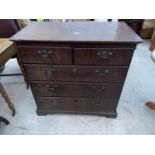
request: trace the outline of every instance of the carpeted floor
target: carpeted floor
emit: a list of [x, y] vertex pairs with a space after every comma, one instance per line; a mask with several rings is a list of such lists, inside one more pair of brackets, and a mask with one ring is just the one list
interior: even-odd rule
[[[134, 55], [127, 77], [119, 103], [117, 109], [118, 115], [117, 119], [112, 119], [99, 116], [75, 115], [59, 115], [37, 116], [35, 112], [36, 110], [36, 106], [30, 89], [27, 90], [22, 76], [12, 77], [6, 77], [0, 78], [5, 87], [11, 99], [15, 106], [17, 113], [15, 117], [12, 117], [6, 105], [1, 96], [0, 97], [0, 115], [5, 116], [10, 122], [10, 126], [2, 126], [0, 129], [0, 134], [16, 134], [14, 135], [23, 134], [155, 134], [155, 111], [152, 111], [145, 106], [145, 102], [149, 100], [155, 100], [155, 65], [150, 58], [150, 53], [148, 49], [150, 42], [145, 39], [144, 43], [140, 44], [135, 51]], [[4, 71], [5, 73], [10, 72], [20, 72], [19, 68], [17, 64], [16, 60], [10, 60], [6, 65], [6, 67]]]

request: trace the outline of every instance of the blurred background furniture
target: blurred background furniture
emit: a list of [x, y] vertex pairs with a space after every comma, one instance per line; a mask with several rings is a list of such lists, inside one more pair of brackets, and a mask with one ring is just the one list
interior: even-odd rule
[[[9, 38], [16, 33], [21, 29], [21, 26], [19, 25], [17, 20], [13, 19], [0, 19], [0, 38]], [[16, 57], [16, 53], [15, 55], [12, 56], [15, 57]], [[1, 65], [0, 67], [2, 67]]]
[[120, 19], [117, 21], [122, 21], [126, 23], [127, 23], [127, 25], [133, 29], [139, 36], [142, 28], [143, 22], [145, 20], [141, 19]]
[[[12, 48], [12, 45], [9, 44], [13, 43], [8, 41], [10, 37], [16, 33], [24, 27], [25, 27], [28, 22], [28, 20], [22, 20], [18, 19], [20, 20], [12, 19], [0, 19], [0, 32], [1, 46], [4, 48]], [[3, 57], [2, 59], [0, 63], [0, 71], [4, 69], [5, 64], [9, 59], [13, 58], [17, 58], [18, 63], [22, 72], [22, 74], [0, 74], [0, 76], [11, 76], [22, 75], [23, 73], [24, 78], [27, 88], [29, 88], [29, 85], [26, 74], [19, 58], [17, 54], [15, 53], [17, 52], [10, 51], [10, 52], [6, 54], [5, 52], [1, 53], [1, 56], [3, 53]], [[4, 58], [5, 55], [6, 58]]]
[[[17, 56], [15, 44], [13, 42], [9, 41], [9, 38], [17, 32], [23, 27], [25, 26], [23, 20], [19, 20], [9, 19], [0, 19], [0, 69], [1, 73], [4, 68], [5, 64], [8, 60], [12, 58], [16, 58]], [[15, 110], [14, 106], [11, 101], [0, 80], [0, 93], [4, 99], [12, 113], [12, 116], [16, 115], [15, 114]], [[22, 72], [24, 76], [25, 81], [28, 88], [28, 84], [26, 78], [25, 73], [21, 64], [20, 65], [20, 60], [17, 58], [19, 64]], [[9, 124], [9, 121], [5, 118], [1, 116], [0, 117], [0, 126], [2, 121], [4, 123], [7, 125]], [[6, 74], [2, 73], [4, 74], [0, 74], [0, 78], [2, 76], [11, 76], [22, 75], [21, 73], [15, 74]]]
[[[12, 56], [16, 54], [17, 51], [16, 50], [15, 44], [7, 39], [0, 39], [0, 65], [2, 65], [6, 63]], [[8, 105], [9, 108], [12, 112], [13, 117], [15, 114], [15, 109], [6, 92], [0, 80], [0, 92], [4, 99]]]
[[140, 35], [143, 39], [151, 39], [152, 35], [154, 31], [155, 25], [155, 19], [144, 19], [141, 30]]
[[[155, 62], [155, 29], [154, 32], [152, 36], [150, 48], [151, 52], [151, 57], [154, 62]], [[147, 105], [150, 109], [155, 110], [155, 102], [149, 101], [146, 103], [146, 107]]]
[[14, 34], [20, 30], [21, 28], [17, 21], [18, 20], [10, 19], [1, 19], [0, 22], [0, 37], [3, 38], [9, 38]]
[[[10, 19], [0, 19], [0, 38], [9, 38], [21, 29], [20, 28], [18, 25], [16, 20]], [[0, 64], [0, 71], [4, 69], [5, 65], [5, 63], [2, 64], [4, 65]], [[13, 57], [16, 57], [16, 55], [13, 55]]]
[[[15, 44], [7, 39], [0, 39], [0, 64], [1, 66], [5, 64], [10, 58], [16, 54], [16, 49]], [[15, 110], [14, 106], [8, 96], [7, 93], [4, 88], [0, 80], [0, 93], [4, 99], [12, 113], [12, 116], [16, 115], [15, 114]], [[6, 124], [7, 125], [9, 124], [8, 120], [1, 116], [0, 117], [0, 123], [2, 122]]]
[[9, 124], [9, 121], [5, 118], [1, 116], [0, 117], [0, 126], [1, 128], [1, 123], [3, 123], [7, 125]]

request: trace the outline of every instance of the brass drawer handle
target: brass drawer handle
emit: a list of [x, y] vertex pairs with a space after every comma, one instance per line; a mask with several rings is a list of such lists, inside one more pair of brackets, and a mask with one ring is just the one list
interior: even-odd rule
[[95, 104], [96, 106], [100, 106], [102, 104], [100, 102], [96, 102]]
[[102, 59], [108, 59], [114, 54], [110, 51], [100, 51], [102, 52], [97, 52], [97, 56], [98, 56]]
[[72, 68], [72, 71], [75, 75], [77, 72], [77, 68]]
[[103, 86], [94, 86], [92, 87], [95, 91], [100, 92], [105, 90], [105, 87]]
[[49, 69], [45, 70], [45, 72], [47, 75], [48, 76], [53, 75], [56, 71], [56, 69], [54, 68]]
[[49, 91], [54, 91], [60, 86], [56, 85], [50, 86], [52, 85], [46, 85], [46, 89], [47, 87]]
[[104, 69], [106, 70], [101, 71], [97, 69], [94, 71], [100, 76], [104, 76], [109, 74], [110, 72], [110, 70], [108, 69]]
[[48, 58], [47, 57], [52, 55], [53, 53], [53, 51], [44, 49], [43, 50], [39, 50], [37, 51], [38, 55], [44, 58]]

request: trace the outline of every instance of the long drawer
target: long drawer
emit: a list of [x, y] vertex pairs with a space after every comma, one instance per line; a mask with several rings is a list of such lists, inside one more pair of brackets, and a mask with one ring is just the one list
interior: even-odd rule
[[56, 47], [32, 46], [18, 46], [18, 48], [22, 62], [27, 63], [37, 63], [54, 64], [72, 64], [72, 48], [68, 47]]
[[82, 97], [101, 98], [118, 98], [120, 95], [122, 88], [122, 84], [103, 83], [85, 83], [61, 82], [45, 82], [35, 81], [31, 81], [30, 84], [34, 95], [42, 97], [58, 96], [61, 97]]
[[129, 65], [133, 54], [134, 49], [132, 48], [98, 48], [74, 48], [74, 63], [77, 64], [94, 65]]
[[117, 102], [119, 100], [109, 99], [99, 99], [81, 98], [77, 98], [57, 97], [36, 97], [37, 105], [38, 110], [54, 112], [79, 112], [83, 113], [84, 112], [88, 112], [93, 113], [91, 112], [97, 113], [110, 112], [108, 111], [115, 112], [116, 112]]
[[112, 66], [88, 66], [62, 65], [47, 65], [25, 64], [26, 72], [27, 70], [29, 80], [40, 80], [59, 81], [72, 81], [99, 82], [123, 82], [126, 76], [128, 68], [127, 66], [116, 66], [118, 67]]

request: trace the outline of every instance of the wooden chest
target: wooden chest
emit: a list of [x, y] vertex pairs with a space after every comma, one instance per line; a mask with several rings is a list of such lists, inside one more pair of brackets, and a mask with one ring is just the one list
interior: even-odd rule
[[41, 115], [57, 113], [73, 113], [90, 114], [103, 115], [109, 117], [116, 117], [117, 115], [116, 109], [123, 86], [136, 45], [142, 41], [126, 24], [121, 22], [117, 23], [109, 22], [100, 23], [94, 22], [86, 22], [54, 23], [45, 22], [43, 23], [34, 23], [25, 28], [10, 39], [17, 43], [18, 55], [25, 69], [37, 106], [37, 114]]

